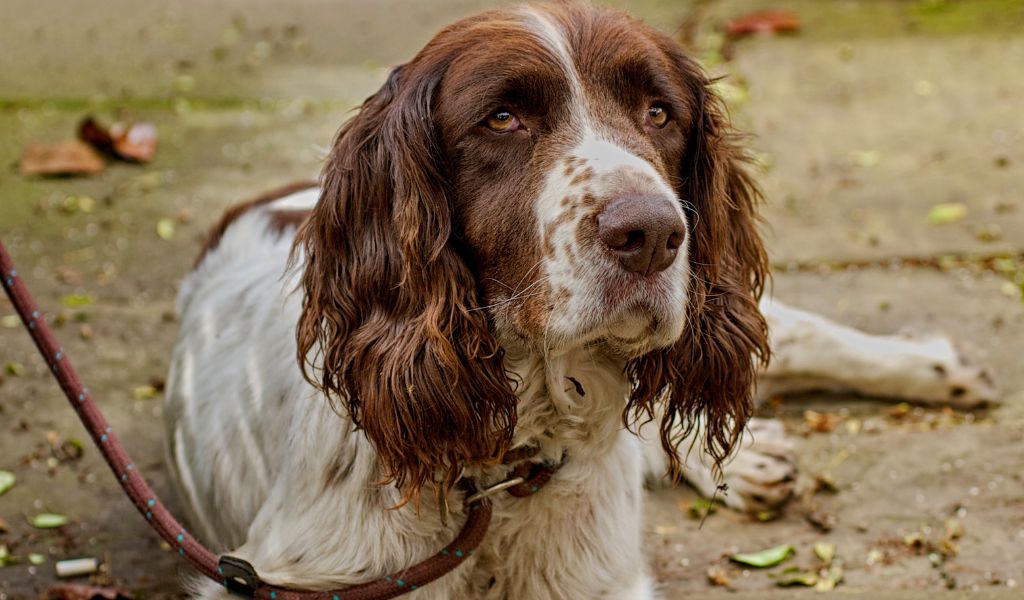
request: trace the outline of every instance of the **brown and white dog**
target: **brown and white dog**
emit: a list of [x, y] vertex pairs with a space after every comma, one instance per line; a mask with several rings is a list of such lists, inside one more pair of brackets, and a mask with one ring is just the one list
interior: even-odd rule
[[[505, 479], [512, 468], [501, 459], [519, 448], [536, 449], [530, 461], [566, 461], [547, 487], [527, 499], [496, 495], [492, 527], [479, 550], [457, 570], [409, 596], [427, 599], [652, 599], [657, 595], [641, 549], [644, 475], [678, 469], [708, 494], [717, 484], [712, 468], [736, 448], [753, 406], [754, 378], [769, 356], [770, 327], [782, 367], [765, 372], [776, 391], [805, 387], [851, 387], [892, 395], [948, 400], [951, 385], [961, 386], [963, 402], [990, 394], [984, 374], [964, 366], [947, 340], [914, 342], [872, 338], [809, 314], [759, 300], [768, 272], [756, 225], [756, 192], [706, 74], [668, 38], [620, 13], [570, 3], [502, 9], [464, 20], [441, 31], [412, 61], [394, 70], [386, 83], [338, 133], [317, 188], [293, 189], [229, 211], [180, 293], [181, 333], [175, 348], [167, 397], [167, 450], [179, 488], [202, 540], [251, 562], [265, 581], [323, 589], [371, 580], [423, 560], [451, 540], [463, 519], [460, 477], [485, 485]], [[786, 500], [794, 470], [777, 429], [760, 422], [723, 473], [730, 505], [743, 509]], [[197, 592], [204, 599], [226, 594], [213, 583]], [[446, 521], [439, 513], [438, 499], [453, 511]]]

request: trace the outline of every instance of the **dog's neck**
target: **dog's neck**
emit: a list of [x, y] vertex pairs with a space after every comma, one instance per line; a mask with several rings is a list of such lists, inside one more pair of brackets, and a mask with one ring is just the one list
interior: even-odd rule
[[507, 370], [517, 379], [518, 417], [512, 448], [535, 447], [540, 450], [535, 460], [559, 461], [565, 455], [575, 460], [583, 456], [599, 457], [610, 449], [622, 427], [622, 414], [631, 387], [624, 373], [624, 360], [610, 357], [590, 348], [581, 348], [551, 356], [528, 351], [506, 350], [505, 362]]

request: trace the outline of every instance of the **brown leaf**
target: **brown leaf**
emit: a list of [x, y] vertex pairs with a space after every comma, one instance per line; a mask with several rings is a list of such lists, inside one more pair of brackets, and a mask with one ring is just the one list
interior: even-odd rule
[[800, 19], [796, 13], [788, 11], [767, 10], [751, 13], [735, 19], [726, 24], [725, 29], [726, 35], [731, 38], [738, 38], [753, 34], [763, 33], [772, 34], [797, 32], [800, 28]]
[[78, 134], [80, 139], [89, 144], [98, 150], [109, 153], [113, 153], [113, 140], [109, 132], [92, 117], [88, 115], [79, 125]]
[[130, 162], [150, 162], [155, 155], [158, 137], [156, 127], [150, 123], [115, 122], [108, 130], [92, 117], [87, 117], [79, 124], [79, 138], [101, 151], [107, 153], [119, 159]]
[[158, 136], [156, 128], [152, 123], [135, 123], [131, 124], [118, 122], [111, 126], [110, 134], [113, 139], [113, 146], [115, 155], [125, 161], [142, 163], [149, 162], [154, 158], [157, 147]]
[[47, 597], [51, 600], [132, 600], [133, 596], [128, 592], [120, 588], [108, 588], [91, 586], [82, 584], [66, 583], [51, 585], [47, 591]]
[[841, 419], [838, 415], [829, 413], [822, 413], [807, 409], [804, 413], [804, 418], [805, 422], [811, 431], [822, 433], [828, 433], [833, 431]]
[[20, 162], [20, 171], [22, 175], [30, 176], [34, 175], [45, 176], [92, 175], [102, 172], [105, 168], [105, 164], [101, 156], [90, 146], [78, 140], [64, 140], [53, 144], [31, 143], [26, 146]]
[[707, 579], [711, 585], [721, 587], [731, 587], [731, 581], [725, 569], [720, 566], [714, 566], [709, 567], [706, 573]]

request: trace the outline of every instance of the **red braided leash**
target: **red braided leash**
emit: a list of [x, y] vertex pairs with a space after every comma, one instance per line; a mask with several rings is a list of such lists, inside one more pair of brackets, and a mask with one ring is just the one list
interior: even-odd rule
[[[191, 536], [164, 506], [136, 468], [80, 378], [34, 302], [5, 247], [0, 241], [0, 281], [46, 363], [125, 492], [153, 529], [185, 559], [204, 575], [226, 586], [229, 591], [241, 596], [271, 600], [385, 600], [397, 597], [423, 586], [455, 569], [479, 546], [490, 524], [492, 509], [486, 493], [475, 495], [475, 500], [467, 506], [467, 519], [454, 541], [435, 555], [402, 571], [371, 582], [331, 591], [311, 591], [283, 588], [262, 582], [249, 562], [233, 557], [216, 555]], [[524, 496], [535, 492], [547, 482], [557, 467], [535, 465], [525, 480], [508, 490], [514, 496]], [[475, 490], [469, 489], [467, 497]]]

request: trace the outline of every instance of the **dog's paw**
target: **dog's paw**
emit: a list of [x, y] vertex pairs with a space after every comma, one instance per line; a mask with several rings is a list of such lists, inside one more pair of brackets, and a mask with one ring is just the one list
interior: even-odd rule
[[904, 380], [907, 388], [901, 395], [907, 399], [926, 403], [950, 406], [961, 409], [969, 409], [997, 402], [997, 392], [992, 369], [986, 366], [977, 364], [960, 346], [944, 336], [932, 336], [917, 340], [912, 336], [904, 336], [921, 345], [920, 360], [907, 362]]
[[755, 418], [750, 420], [740, 449], [732, 461], [723, 467], [723, 478], [727, 489], [724, 495], [718, 494], [727, 507], [743, 512], [756, 513], [775, 510], [785, 505], [793, 495], [796, 482], [797, 467], [791, 441], [786, 437], [781, 421]]

